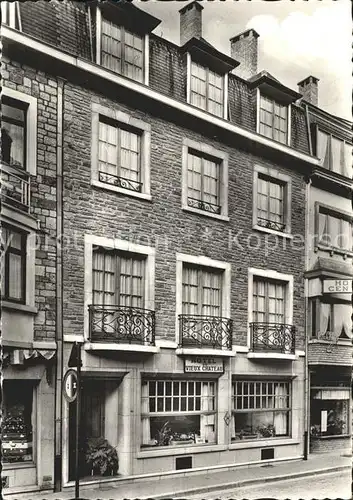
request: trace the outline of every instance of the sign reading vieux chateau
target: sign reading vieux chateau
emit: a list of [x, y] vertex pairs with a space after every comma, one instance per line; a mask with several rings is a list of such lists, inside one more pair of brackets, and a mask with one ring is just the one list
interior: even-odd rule
[[224, 369], [223, 364], [223, 360], [219, 358], [210, 357], [204, 356], [193, 356], [185, 358], [184, 371], [187, 372], [214, 372], [223, 373]]

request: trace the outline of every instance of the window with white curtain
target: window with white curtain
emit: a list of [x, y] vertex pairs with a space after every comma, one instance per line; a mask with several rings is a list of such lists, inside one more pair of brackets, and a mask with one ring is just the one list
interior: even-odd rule
[[145, 267], [146, 258], [141, 255], [109, 251], [98, 248], [93, 251], [93, 305], [109, 306], [113, 305], [140, 308], [144, 308]]
[[191, 66], [191, 104], [207, 111], [217, 116], [223, 117], [224, 84], [224, 76], [216, 73], [210, 69], [192, 61]]
[[260, 226], [267, 227], [275, 230], [284, 231], [286, 226], [285, 223], [285, 191], [286, 187], [283, 182], [279, 182], [274, 179], [269, 178], [258, 173], [257, 186], [257, 224]]
[[99, 125], [98, 166], [98, 176], [100, 181], [105, 183], [134, 191], [141, 192], [142, 188], [141, 175], [141, 133], [133, 129], [128, 128], [109, 120], [104, 119], [100, 116]]
[[351, 144], [328, 133], [318, 130], [317, 135], [317, 156], [321, 159], [323, 167], [338, 173], [347, 177], [352, 177], [352, 148]]
[[218, 270], [188, 265], [184, 263], [183, 268], [182, 297], [182, 314], [191, 315], [215, 316], [222, 317], [222, 284], [223, 272]]
[[2, 299], [15, 302], [24, 303], [26, 299], [26, 243], [27, 237], [25, 233], [14, 228], [3, 224], [2, 227], [2, 239], [4, 247], [4, 252], [1, 265], [2, 269], [1, 276], [1, 291]]
[[289, 436], [290, 432], [291, 396], [291, 385], [289, 381], [267, 380], [239, 380], [232, 383], [232, 406], [231, 437], [232, 441], [244, 439], [266, 439], [279, 436]]
[[259, 128], [259, 133], [265, 136], [285, 144], [288, 142], [288, 105], [284, 105], [264, 95], [260, 95], [260, 105]]
[[352, 251], [352, 223], [347, 219], [332, 214], [327, 211], [320, 208], [319, 214], [318, 235], [318, 240], [322, 245], [343, 250]]
[[221, 163], [220, 161], [205, 155], [189, 150], [188, 153], [188, 190], [187, 194], [188, 202], [188, 206], [200, 209], [209, 212], [219, 214], [221, 213], [220, 196], [220, 175]]
[[285, 323], [286, 297], [286, 283], [277, 281], [267, 280], [255, 277], [253, 281], [253, 322], [258, 323], [270, 323], [281, 324]]
[[130, 31], [126, 28], [115, 24], [103, 18], [101, 28], [101, 65], [115, 72], [137, 81], [143, 81], [144, 61], [144, 41], [143, 37]]
[[182, 380], [150, 380], [142, 382], [142, 409], [141, 413], [142, 423], [142, 446], [173, 446], [214, 443], [216, 442], [216, 382], [203, 380], [198, 381]]
[[343, 339], [351, 338], [352, 334], [352, 308], [350, 302], [324, 302], [318, 299], [311, 299], [310, 306], [311, 336], [314, 338], [330, 340]]

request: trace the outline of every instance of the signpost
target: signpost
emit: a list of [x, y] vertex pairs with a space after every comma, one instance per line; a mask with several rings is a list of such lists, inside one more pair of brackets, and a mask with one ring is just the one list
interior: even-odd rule
[[336, 293], [352, 293], [352, 280], [350, 279], [346, 279], [338, 280], [332, 279], [334, 280], [324, 280], [323, 283], [323, 293], [329, 293], [327, 294]]

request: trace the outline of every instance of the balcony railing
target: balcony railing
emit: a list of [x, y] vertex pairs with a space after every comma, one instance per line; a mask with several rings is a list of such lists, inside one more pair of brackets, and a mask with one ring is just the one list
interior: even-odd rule
[[188, 198], [188, 206], [212, 213], [215, 214], [220, 214], [221, 212], [221, 206], [219, 205], [208, 202], [201, 200], [189, 197]]
[[142, 188], [142, 183], [140, 182], [129, 179], [104, 172], [99, 171], [99, 181], [107, 184], [121, 188], [130, 190], [136, 192], [141, 192]]
[[295, 354], [295, 327], [291, 325], [274, 323], [257, 323], [250, 323], [251, 339], [251, 348], [253, 352], [272, 352], [288, 354]]
[[211, 348], [213, 349], [232, 350], [232, 320], [227, 318], [220, 317], [189, 315], [179, 315], [179, 343], [181, 347]]
[[107, 342], [155, 346], [155, 312], [151, 310], [124, 306], [115, 306], [89, 305], [89, 324], [90, 326], [89, 335], [91, 342]]
[[5, 203], [24, 212], [28, 213], [30, 208], [30, 186], [29, 173], [21, 171], [8, 165], [3, 163], [1, 167], [1, 196], [3, 203]]
[[286, 225], [282, 223], [271, 220], [258, 217], [257, 222], [258, 225], [265, 228], [274, 230], [278, 231], [283, 232], [285, 231]]

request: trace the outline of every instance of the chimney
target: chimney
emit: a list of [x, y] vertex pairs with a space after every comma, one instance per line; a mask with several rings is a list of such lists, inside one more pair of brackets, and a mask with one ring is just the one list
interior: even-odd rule
[[244, 79], [248, 79], [256, 75], [258, 71], [258, 40], [259, 34], [254, 29], [250, 29], [237, 35], [230, 39], [231, 45], [231, 57], [241, 63], [236, 69], [234, 73]]
[[299, 93], [303, 94], [303, 99], [308, 102], [318, 107], [318, 83], [319, 79], [311, 75], [306, 78], [298, 83], [298, 87]]
[[180, 16], [180, 41], [181, 47], [193, 37], [198, 38], [198, 39], [202, 37], [202, 12], [203, 8], [198, 1], [193, 1], [185, 6], [179, 10]]

